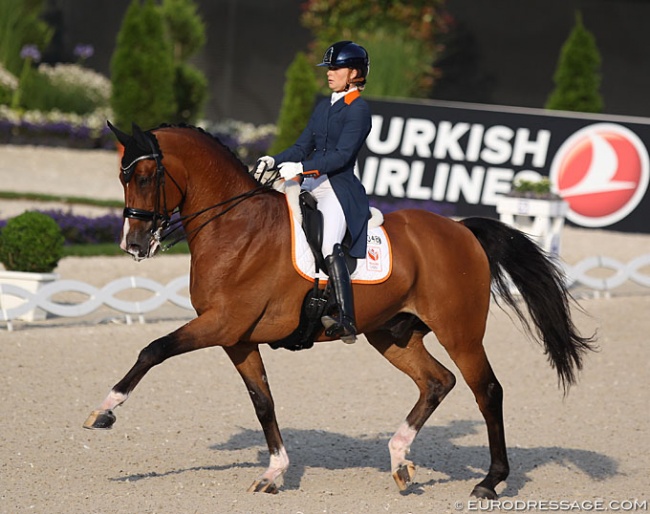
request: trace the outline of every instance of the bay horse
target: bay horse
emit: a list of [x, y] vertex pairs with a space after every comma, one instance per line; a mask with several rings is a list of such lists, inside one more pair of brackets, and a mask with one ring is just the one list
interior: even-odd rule
[[[89, 429], [109, 429], [115, 421], [114, 408], [121, 406], [148, 371], [170, 357], [207, 347], [222, 346], [245, 383], [266, 439], [270, 456], [269, 466], [255, 479], [248, 491], [276, 493], [290, 463], [275, 416], [275, 406], [258, 346], [285, 339], [298, 325], [303, 299], [314, 284], [297, 274], [292, 264], [290, 214], [283, 194], [255, 180], [241, 160], [217, 139], [197, 127], [164, 125], [144, 132], [134, 124], [130, 135], [108, 124], [124, 147], [120, 176], [125, 198], [124, 222], [120, 246], [137, 260], [153, 257], [159, 249], [172, 212], [179, 211], [191, 253], [190, 295], [197, 317], [171, 333], [153, 341], [140, 352], [135, 363], [83, 425]], [[574, 383], [584, 355], [593, 345], [594, 337], [581, 337], [571, 320], [569, 295], [559, 267], [523, 233], [496, 220], [478, 217], [455, 221], [417, 208], [387, 214], [383, 225], [390, 239], [394, 258], [391, 276], [382, 284], [355, 284], [353, 288], [359, 332], [364, 334], [371, 345], [395, 367], [408, 375], [419, 389], [419, 398], [388, 443], [392, 476], [400, 490], [405, 490], [414, 478], [415, 465], [405, 457], [420, 429], [456, 383], [455, 376], [426, 350], [422, 337], [433, 331], [471, 389], [486, 423], [491, 462], [486, 476], [470, 493], [477, 498], [497, 498], [495, 487], [509, 475], [502, 409], [503, 391], [487, 359], [483, 344], [491, 296], [498, 296], [512, 307], [529, 333], [541, 343], [565, 391]], [[512, 283], [518, 288], [533, 326], [511, 292]], [[320, 329], [315, 342], [330, 341]]]

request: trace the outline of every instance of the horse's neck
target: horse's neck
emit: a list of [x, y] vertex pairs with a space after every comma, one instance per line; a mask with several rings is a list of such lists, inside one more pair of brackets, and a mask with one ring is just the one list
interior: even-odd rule
[[255, 187], [255, 182], [246, 172], [242, 164], [238, 161], [224, 149], [218, 147], [199, 152], [190, 151], [178, 156], [183, 165], [186, 184], [183, 205], [184, 214], [188, 215], [199, 212], [219, 204], [224, 204], [224, 208], [228, 206], [227, 202], [231, 199], [244, 195]]
[[[181, 216], [187, 217], [186, 231], [189, 235], [190, 248], [199, 251], [205, 245], [211, 246], [218, 242], [223, 247], [229, 248], [247, 244], [250, 238], [272, 236], [272, 232], [285, 225], [288, 231], [288, 215], [283, 197], [278, 192], [269, 191], [258, 194], [251, 194], [259, 185], [244, 173], [235, 170], [225, 173], [218, 171], [196, 174], [189, 177], [186, 197], [181, 210]], [[201, 212], [196, 217], [192, 215]]]

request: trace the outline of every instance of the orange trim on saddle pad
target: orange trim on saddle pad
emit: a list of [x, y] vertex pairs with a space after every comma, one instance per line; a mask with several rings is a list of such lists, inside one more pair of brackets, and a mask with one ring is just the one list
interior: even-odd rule
[[[382, 283], [388, 279], [392, 273], [393, 260], [391, 242], [383, 226], [379, 226], [368, 231], [368, 242], [366, 259], [357, 259], [357, 268], [351, 277], [353, 284], [377, 284]], [[314, 283], [314, 258], [303, 231], [295, 218], [287, 198], [287, 207], [290, 215], [291, 235], [291, 258], [294, 269], [301, 277]], [[318, 277], [320, 281], [327, 281], [328, 277], [324, 272], [320, 270]]]

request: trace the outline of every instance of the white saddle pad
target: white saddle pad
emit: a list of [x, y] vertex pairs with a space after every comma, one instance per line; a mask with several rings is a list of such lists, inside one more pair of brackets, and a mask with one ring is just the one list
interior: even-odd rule
[[[370, 284], [375, 284], [383, 282], [390, 276], [392, 269], [392, 256], [389, 238], [382, 225], [368, 230], [368, 234], [366, 258], [357, 260], [357, 266], [351, 277], [353, 283]], [[315, 260], [306, 238], [305, 234], [300, 224], [300, 220], [295, 216], [290, 202], [288, 200], [288, 207], [291, 218], [292, 240], [292, 252], [294, 268], [304, 278], [313, 281], [317, 275], [320, 280], [327, 280], [327, 275], [321, 270], [316, 276], [315, 269]]]

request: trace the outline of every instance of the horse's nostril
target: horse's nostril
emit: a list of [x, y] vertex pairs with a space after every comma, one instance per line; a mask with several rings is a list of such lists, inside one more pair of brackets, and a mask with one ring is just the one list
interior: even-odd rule
[[144, 256], [144, 252], [145, 253], [140, 245], [132, 243], [128, 245], [127, 252], [135, 256], [139, 256], [140, 257]]

